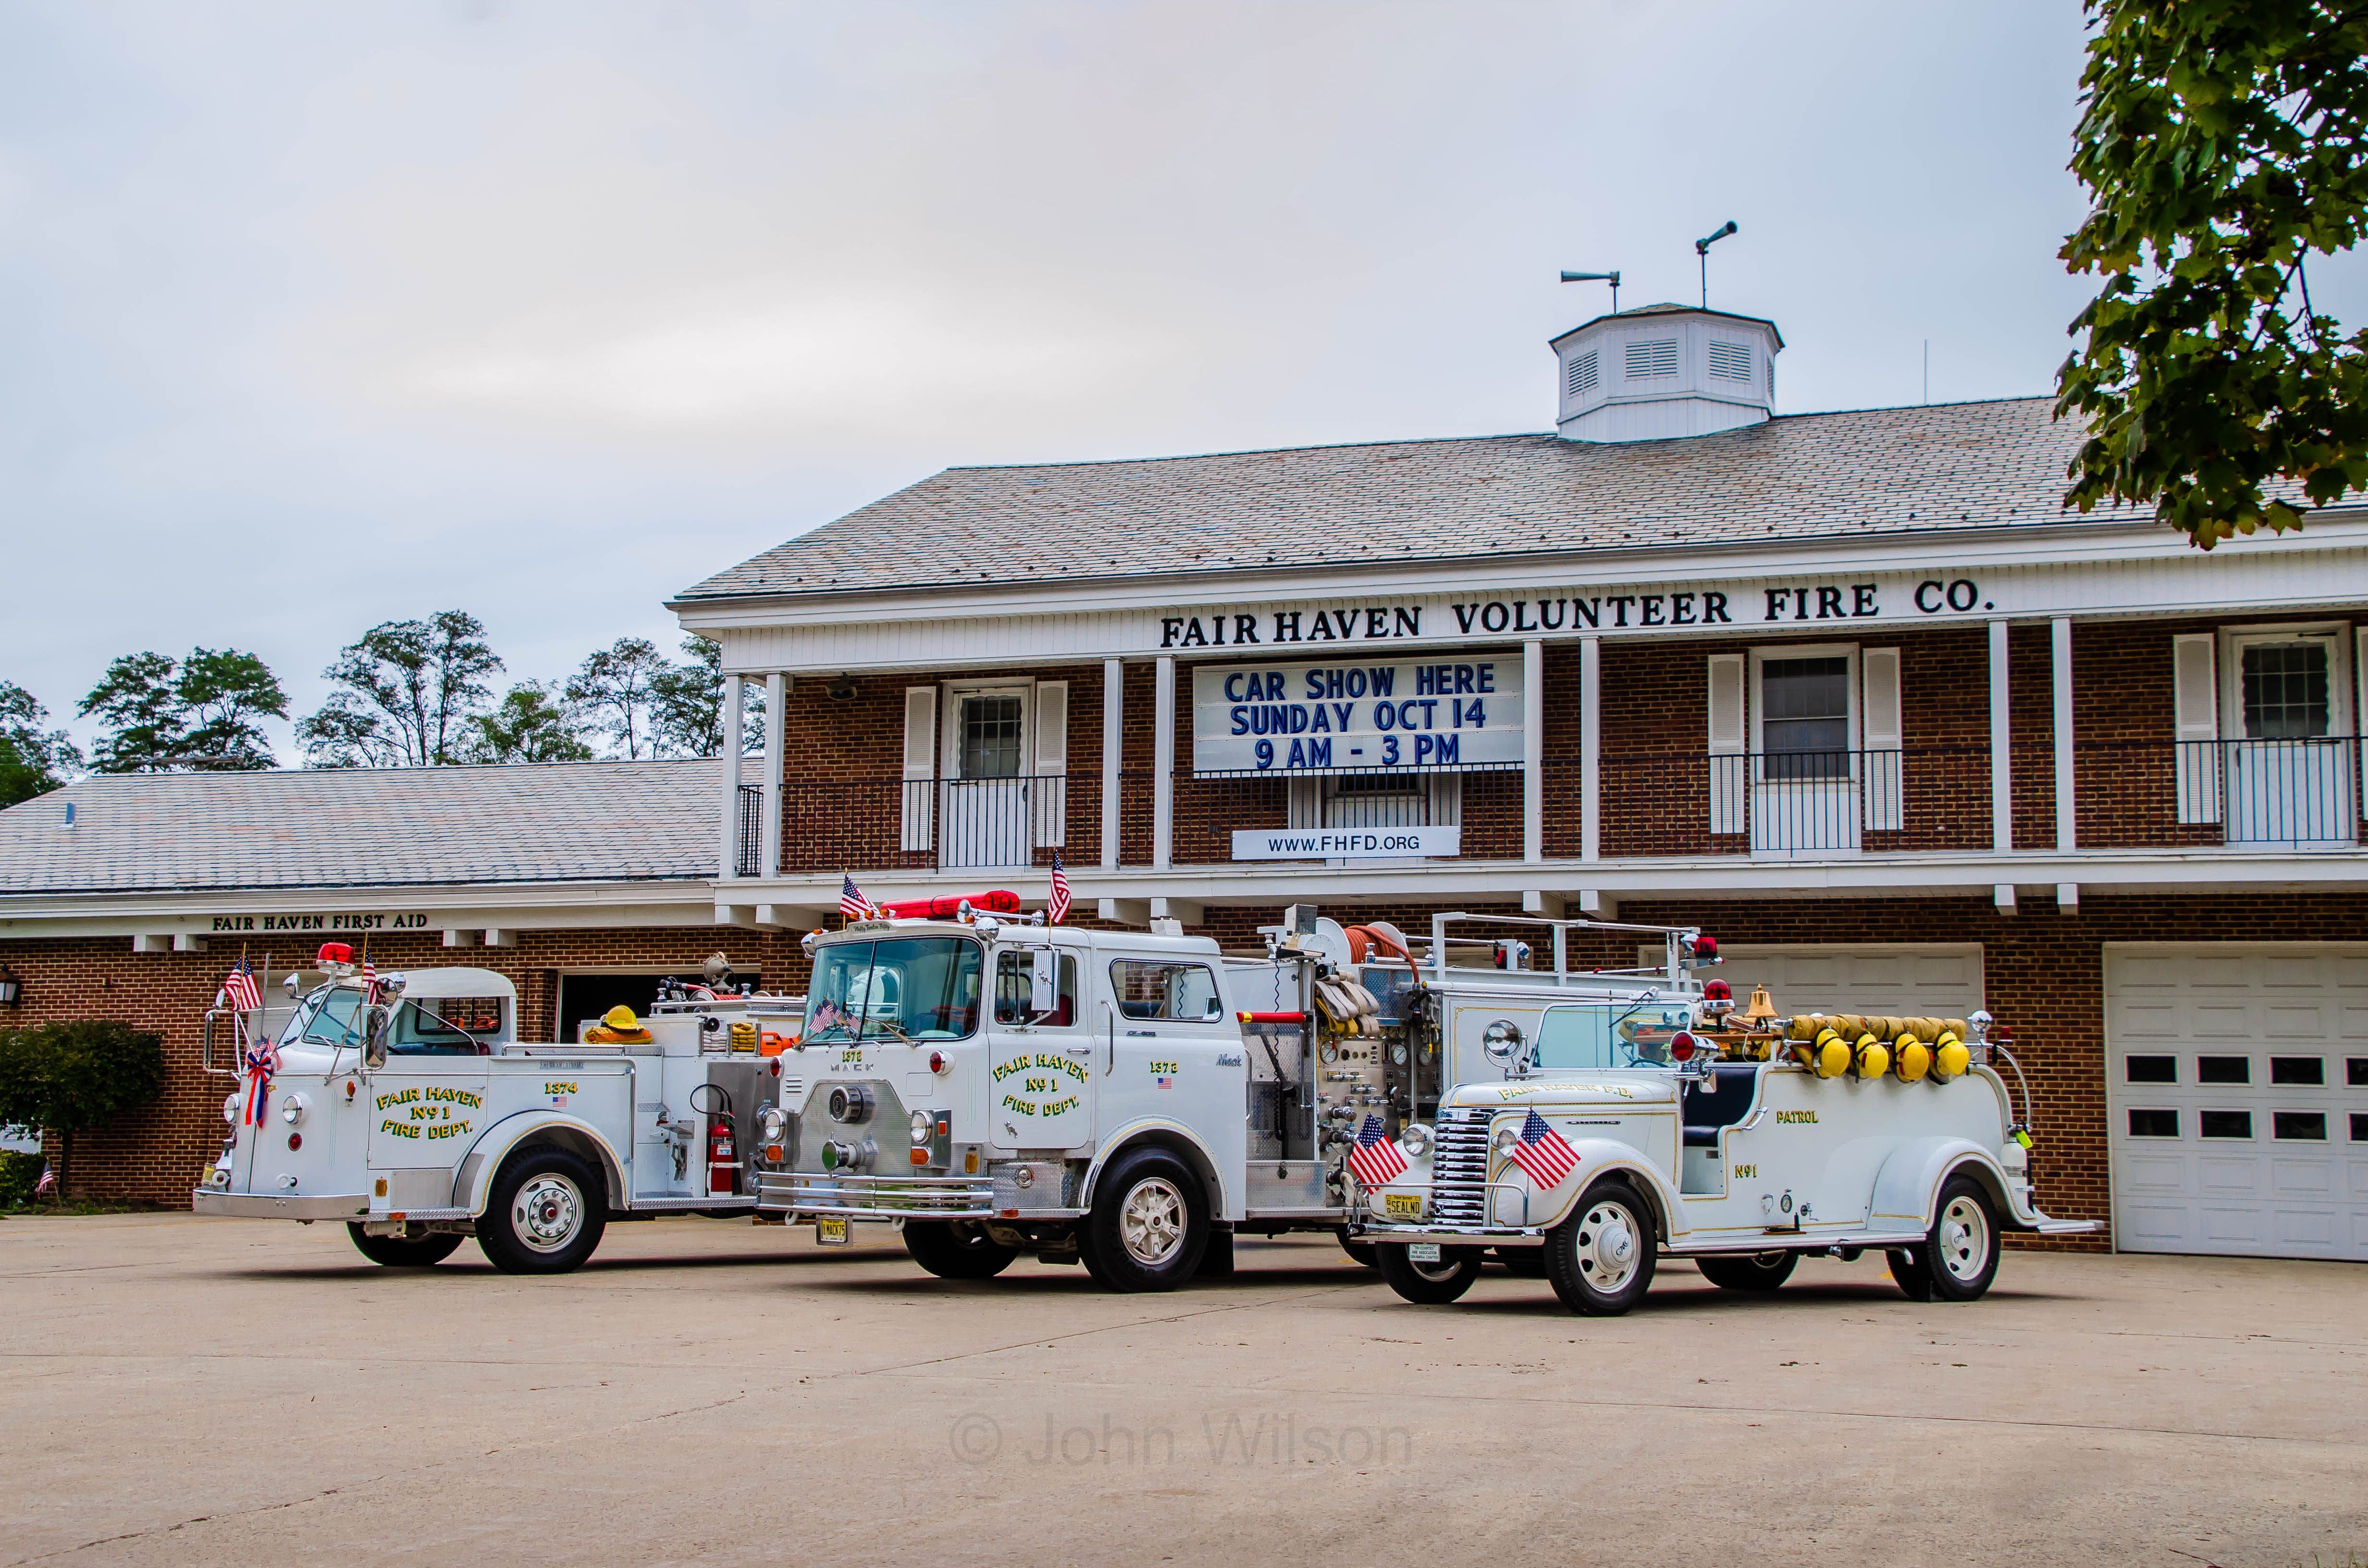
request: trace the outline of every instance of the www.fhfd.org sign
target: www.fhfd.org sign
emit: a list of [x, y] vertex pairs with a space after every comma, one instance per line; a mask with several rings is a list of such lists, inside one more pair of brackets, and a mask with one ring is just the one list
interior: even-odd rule
[[[1312, 774], [1389, 769], [1430, 770], [1522, 761], [1522, 661], [1517, 656], [1483, 659], [1303, 664], [1239, 663], [1200, 666], [1194, 670], [1193, 767], [1196, 774], [1254, 772]], [[1392, 853], [1437, 853], [1400, 849]]]

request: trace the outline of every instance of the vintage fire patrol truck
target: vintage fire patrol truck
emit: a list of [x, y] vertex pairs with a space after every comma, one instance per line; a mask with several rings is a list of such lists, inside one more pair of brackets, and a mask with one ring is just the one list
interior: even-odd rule
[[[748, 1214], [756, 1202], [745, 1132], [780, 1096], [781, 1055], [798, 1029], [803, 999], [726, 992], [718, 961], [708, 964], [709, 984], [671, 984], [647, 1020], [612, 1016], [575, 1043], [519, 1043], [514, 987], [498, 972], [466, 966], [370, 976], [343, 944], [327, 945], [312, 969], [288, 976], [289, 1007], [221, 1006], [206, 1018], [205, 1067], [239, 1079], [222, 1108], [228, 1128], [219, 1158], [192, 1197], [202, 1214], [344, 1221], [362, 1255], [383, 1266], [432, 1266], [473, 1234], [489, 1262], [509, 1273], [556, 1273], [577, 1267], [595, 1251], [608, 1221], [674, 1213]], [[235, 1040], [237, 1066], [215, 1065], [217, 1035]]]
[[[2036, 1207], [2027, 1085], [1985, 1013], [1964, 1019], [1777, 1014], [1763, 992], [1740, 1015], [1718, 994], [1632, 1007], [1577, 1000], [1486, 1025], [1487, 1050], [1507, 1067], [1505, 1082], [1463, 1084], [1404, 1145], [1405, 1168], [1360, 1189], [1360, 1229], [1395, 1290], [1416, 1303], [1452, 1302], [1472, 1287], [1486, 1252], [1528, 1260], [1572, 1311], [1600, 1316], [1627, 1312], [1649, 1288], [1657, 1255], [1690, 1257], [1715, 1286], [1745, 1292], [1779, 1288], [1803, 1256], [1884, 1250], [1897, 1285], [1916, 1301], [1970, 1301], [1987, 1290], [1998, 1264], [2002, 1228], [2055, 1235], [2094, 1229], [2094, 1222], [2051, 1220]], [[1991, 1060], [2012, 1067], [2022, 1093], [2018, 1103]]]
[[920, 1266], [946, 1278], [989, 1278], [1022, 1255], [1082, 1266], [1107, 1289], [1163, 1290], [1230, 1267], [1234, 1234], [1318, 1230], [1338, 1233], [1354, 1256], [1371, 1256], [1347, 1229], [1360, 1217], [1349, 1153], [1419, 1130], [1452, 1085], [1506, 1078], [1487, 1031], [1504, 1018], [1535, 1019], [1562, 1003], [1687, 1019], [1703, 994], [1691, 971], [1715, 949], [1696, 932], [1623, 926], [1663, 940], [1666, 962], [1653, 970], [1580, 974], [1567, 964], [1567, 921], [1505, 922], [1552, 940], [1552, 966], [1523, 939], [1457, 940], [1462, 915], [1439, 915], [1427, 940], [1383, 926], [1343, 927], [1304, 907], [1291, 911], [1263, 956], [1235, 957], [1163, 920], [1149, 934], [1081, 929], [962, 908], [950, 919], [864, 919], [805, 939], [814, 966], [803, 1025], [774, 1104], [759, 1112], [759, 1208], [815, 1227], [823, 1243], [845, 1242], [850, 1223], [894, 1223]]

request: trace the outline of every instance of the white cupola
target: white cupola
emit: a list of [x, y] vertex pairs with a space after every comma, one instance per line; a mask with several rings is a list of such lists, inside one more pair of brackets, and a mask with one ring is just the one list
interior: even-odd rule
[[1762, 422], [1771, 417], [1774, 357], [1784, 346], [1772, 322], [1674, 303], [1656, 303], [1600, 317], [1551, 341], [1558, 360], [1559, 409], [1556, 433], [1568, 440], [1618, 442], [1691, 437]]

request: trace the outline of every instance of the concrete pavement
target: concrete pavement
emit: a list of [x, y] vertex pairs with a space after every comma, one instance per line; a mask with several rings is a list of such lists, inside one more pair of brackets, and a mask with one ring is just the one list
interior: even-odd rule
[[1907, 1302], [1874, 1260], [1807, 1263], [1776, 1298], [1739, 1299], [1667, 1262], [1647, 1305], [1623, 1320], [1572, 1317], [1543, 1285], [1492, 1271], [1459, 1308], [1412, 1308], [1321, 1239], [1242, 1244], [1237, 1278], [1166, 1297], [1105, 1296], [1077, 1270], [1022, 1263], [996, 1282], [959, 1286], [924, 1277], [883, 1232], [849, 1249], [817, 1250], [805, 1233], [698, 1219], [613, 1226], [592, 1267], [558, 1279], [495, 1276], [472, 1244], [428, 1272], [376, 1269], [333, 1227], [141, 1215], [0, 1222], [0, 1446], [6, 1453], [0, 1562], [1530, 1562], [1677, 1564], [1918, 1562], [2336, 1564], [2368, 1551], [2368, 1273], [2345, 1265], [2009, 1254], [1988, 1300], [1964, 1308]]

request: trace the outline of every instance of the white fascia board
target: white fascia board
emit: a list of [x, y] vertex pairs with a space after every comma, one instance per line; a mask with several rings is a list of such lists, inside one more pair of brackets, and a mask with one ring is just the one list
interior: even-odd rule
[[[1055, 585], [900, 588], [672, 602], [683, 629], [729, 645], [732, 630], [846, 626], [853, 615], [870, 622], [923, 622], [1086, 613], [1177, 610], [1392, 595], [1534, 593], [1543, 585], [1574, 590], [1715, 575], [1743, 580], [1793, 577], [1841, 562], [1858, 573], [1947, 569], [1954, 575], [2008, 567], [2176, 563], [2203, 559], [2186, 540], [2147, 519], [2044, 520], [1877, 534], [1546, 552], [1189, 573], [1141, 572], [1116, 578], [1067, 578]], [[2300, 539], [2256, 535], [2225, 542], [2212, 553], [2215, 564], [2273, 551], [2280, 560], [2311, 554], [2349, 557], [2368, 548], [2368, 508], [2353, 508], [2316, 520]], [[2349, 604], [2362, 597], [2338, 574], [2313, 574], [2300, 603]], [[2165, 597], [2161, 609], [2187, 611], [2189, 601]], [[1728, 628], [1691, 633], [1679, 627], [1670, 634], [1734, 634]]]
[[416, 927], [357, 929], [356, 935], [438, 935], [448, 929], [521, 930], [706, 925], [711, 919], [713, 884], [705, 881], [282, 890], [223, 890], [0, 896], [0, 943], [17, 938], [188, 931], [222, 941], [326, 940], [347, 935], [344, 929], [220, 931], [211, 924], [216, 915], [324, 915], [396, 912], [424, 916]]
[[[2066, 882], [2084, 883], [2089, 894], [2368, 891], [2368, 854], [2118, 851], [2099, 854], [1946, 855], [1802, 860], [1548, 860], [1340, 868], [1283, 864], [1101, 870], [1072, 879], [1077, 900], [1145, 901], [1156, 898], [1210, 905], [1250, 905], [1306, 901], [1352, 903], [1387, 901], [1521, 903], [1528, 895], [1553, 892], [1627, 900], [1660, 896], [1762, 898], [1812, 896], [1989, 897], [1998, 884], [2049, 888]], [[753, 886], [783, 903], [816, 902], [837, 890], [834, 874], [733, 886], [733, 900], [749, 899]], [[912, 872], [867, 875], [866, 892], [885, 902], [944, 892], [947, 879]], [[1013, 887], [1026, 905], [1042, 903], [1043, 878], [996, 874], [987, 879]]]

